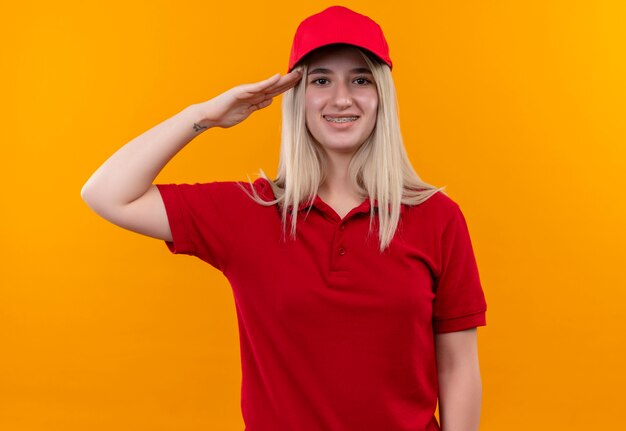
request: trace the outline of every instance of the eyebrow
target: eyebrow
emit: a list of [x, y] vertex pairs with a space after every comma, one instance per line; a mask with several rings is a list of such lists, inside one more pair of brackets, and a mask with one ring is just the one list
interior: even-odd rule
[[[308, 72], [308, 75], [319, 74], [330, 74], [334, 73], [329, 69], [325, 68], [316, 68]], [[355, 68], [350, 70], [351, 73], [363, 73], [372, 74], [372, 73], [369, 68], [358, 67], [360, 68]]]

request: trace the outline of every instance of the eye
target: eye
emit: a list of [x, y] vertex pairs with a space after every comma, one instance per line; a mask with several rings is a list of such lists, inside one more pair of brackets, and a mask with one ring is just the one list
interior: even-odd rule
[[[360, 78], [356, 78], [355, 81], [365, 81], [365, 83], [370, 83], [372, 82], [368, 79], [363, 77], [358, 77]], [[364, 83], [363, 85], [365, 85]]]
[[313, 84], [318, 83], [318, 81], [327, 81], [327, 79], [325, 78], [320, 78], [316, 79], [310, 82]]

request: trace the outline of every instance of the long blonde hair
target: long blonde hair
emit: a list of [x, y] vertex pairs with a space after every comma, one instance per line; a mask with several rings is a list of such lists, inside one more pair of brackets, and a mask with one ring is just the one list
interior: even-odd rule
[[[357, 150], [349, 163], [348, 172], [350, 183], [362, 199], [370, 198], [370, 219], [369, 230], [371, 235], [375, 214], [374, 199], [378, 200], [379, 247], [381, 253], [387, 248], [393, 237], [399, 224], [401, 203], [408, 205], [417, 205], [425, 201], [439, 191], [443, 192], [444, 187], [438, 188], [422, 181], [411, 165], [405, 150], [399, 124], [397, 101], [395, 87], [389, 66], [367, 52], [357, 48], [373, 73], [379, 99], [376, 124], [371, 134]], [[312, 201], [327, 176], [327, 156], [308, 131], [305, 120], [305, 94], [308, 65], [306, 58], [296, 67], [302, 70], [302, 78], [297, 85], [284, 93], [282, 103], [282, 134], [277, 178], [271, 181], [260, 168], [260, 176], [268, 181], [276, 198], [268, 202], [259, 196], [248, 176], [253, 195], [249, 194], [242, 184], [237, 183], [254, 201], [265, 206], [277, 205], [282, 209], [283, 239], [286, 235], [287, 216], [290, 211], [291, 238], [296, 239], [297, 212], [300, 203]]]

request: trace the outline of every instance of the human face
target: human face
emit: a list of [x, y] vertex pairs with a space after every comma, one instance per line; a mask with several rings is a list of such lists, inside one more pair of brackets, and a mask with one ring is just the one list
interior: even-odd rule
[[[330, 47], [321, 49], [311, 54], [306, 80], [305, 101], [305, 112], [306, 124], [311, 135], [327, 152], [354, 153], [370, 135], [375, 127], [378, 104], [378, 96], [373, 76], [367, 64], [356, 49], [352, 47]], [[353, 121], [336, 123], [329, 121], [328, 117], [335, 118], [357, 118]]]

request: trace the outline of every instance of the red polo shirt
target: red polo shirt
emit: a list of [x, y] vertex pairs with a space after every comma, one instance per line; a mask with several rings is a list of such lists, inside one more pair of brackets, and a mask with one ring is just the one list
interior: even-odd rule
[[[317, 195], [311, 207], [300, 204], [296, 241], [281, 242], [282, 229], [279, 211], [276, 206], [265, 207], [254, 202], [233, 181], [189, 184], [158, 184], [170, 223], [173, 241], [165, 243], [172, 253], [194, 255], [223, 272], [231, 284], [238, 317], [242, 371], [241, 408], [247, 431], [434, 431], [439, 429], [435, 415], [438, 387], [433, 333], [458, 331], [486, 324], [486, 304], [466, 222], [458, 205], [440, 191], [418, 206], [403, 205], [400, 226], [388, 249], [379, 254], [376, 217], [372, 236], [368, 237], [370, 203], [368, 198], [342, 218]], [[266, 179], [258, 178], [253, 185], [266, 200], [274, 196]]]

